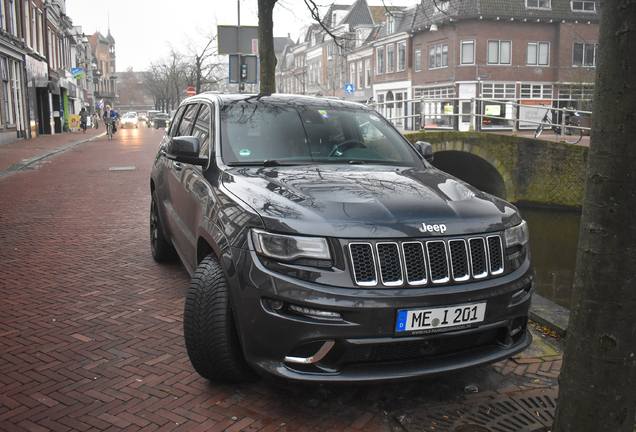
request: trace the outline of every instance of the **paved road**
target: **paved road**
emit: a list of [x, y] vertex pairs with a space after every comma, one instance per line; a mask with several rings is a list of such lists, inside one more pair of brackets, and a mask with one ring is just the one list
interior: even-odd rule
[[[461, 424], [476, 424], [489, 429], [496, 424], [505, 431], [536, 430], [551, 423], [561, 357], [552, 345], [535, 344], [526, 355], [490, 366], [415, 382], [361, 386], [309, 387], [262, 380], [252, 384], [233, 386], [213, 385], [197, 375], [188, 361], [182, 335], [182, 309], [189, 278], [182, 265], [157, 265], [150, 256], [148, 239], [149, 167], [163, 131], [144, 128], [119, 131], [112, 142], [89, 131], [94, 140], [74, 146], [83, 136], [76, 134], [39, 138], [0, 147], [0, 201], [0, 431], [174, 430], [185, 431], [449, 431]], [[18, 161], [64, 145], [67, 149], [20, 166], [20, 171], [6, 171]], [[538, 335], [538, 343], [551, 339]]]

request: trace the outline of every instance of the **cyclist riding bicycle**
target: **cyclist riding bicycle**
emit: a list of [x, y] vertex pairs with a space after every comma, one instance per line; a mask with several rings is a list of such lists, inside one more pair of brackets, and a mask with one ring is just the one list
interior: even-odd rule
[[113, 129], [113, 133], [117, 132], [116, 131], [116, 121], [118, 117], [117, 113], [112, 109], [111, 109], [110, 105], [106, 105], [103, 117], [104, 119], [109, 118], [113, 118], [112, 125]]

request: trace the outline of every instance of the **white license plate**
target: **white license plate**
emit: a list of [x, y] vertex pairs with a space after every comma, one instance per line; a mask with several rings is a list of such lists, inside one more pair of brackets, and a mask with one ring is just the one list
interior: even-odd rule
[[410, 310], [399, 310], [396, 328], [396, 332], [413, 332], [422, 334], [433, 333], [469, 328], [474, 324], [484, 321], [486, 308], [486, 302], [465, 304], [439, 308]]

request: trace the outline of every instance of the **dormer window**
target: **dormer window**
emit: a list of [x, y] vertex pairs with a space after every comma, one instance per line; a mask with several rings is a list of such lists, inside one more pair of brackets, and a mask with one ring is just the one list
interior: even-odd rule
[[394, 33], [395, 22], [395, 18], [391, 15], [390, 14], [387, 18], [387, 34], [391, 34]]
[[551, 9], [551, 0], [526, 0], [526, 7], [529, 8], [550, 9]]

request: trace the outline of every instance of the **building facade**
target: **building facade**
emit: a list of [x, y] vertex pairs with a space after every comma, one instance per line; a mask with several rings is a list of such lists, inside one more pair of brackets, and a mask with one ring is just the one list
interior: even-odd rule
[[[81, 27], [75, 26], [66, 12], [66, 0], [0, 0], [0, 71], [2, 78], [0, 89], [0, 145], [22, 139], [68, 131], [70, 117], [84, 107], [91, 112], [95, 105], [93, 69], [97, 67], [93, 50]], [[110, 34], [108, 78], [116, 77], [115, 72], [114, 40]], [[107, 88], [113, 95], [117, 92], [114, 84]]]
[[[425, 0], [416, 6], [405, 8], [368, 7], [366, 0], [358, 0], [351, 6], [331, 8], [325, 16], [325, 24], [330, 31], [317, 27], [305, 34], [306, 38], [288, 49], [293, 56], [279, 71], [281, 82], [286, 82], [290, 74], [296, 77], [307, 74], [306, 93], [328, 94], [359, 102], [365, 102], [372, 98], [380, 112], [402, 130], [436, 129], [485, 130], [533, 129], [537, 126], [529, 121], [540, 120], [540, 105], [589, 110], [594, 81], [599, 24], [598, 1], [546, 0]], [[347, 48], [342, 52], [345, 62], [344, 80], [334, 79], [334, 39], [336, 35]], [[281, 90], [300, 93], [297, 87], [284, 86]], [[296, 57], [306, 55], [304, 69]], [[471, 116], [471, 111], [485, 117]], [[296, 65], [292, 72], [288, 64]]]

